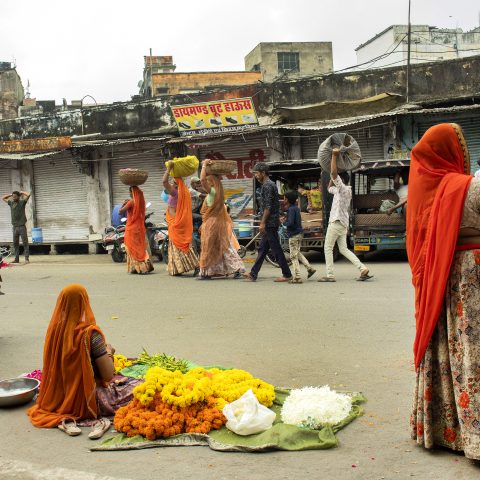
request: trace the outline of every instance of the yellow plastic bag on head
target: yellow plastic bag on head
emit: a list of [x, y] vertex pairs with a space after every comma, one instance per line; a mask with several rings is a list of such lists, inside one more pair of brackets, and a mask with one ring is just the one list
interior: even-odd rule
[[[197, 157], [190, 155], [192, 156], [179, 157], [172, 160], [174, 165], [170, 173], [172, 177], [176, 178], [179, 177], [187, 177], [197, 172], [199, 165], [199, 161]], [[167, 166], [168, 161], [164, 164]]]

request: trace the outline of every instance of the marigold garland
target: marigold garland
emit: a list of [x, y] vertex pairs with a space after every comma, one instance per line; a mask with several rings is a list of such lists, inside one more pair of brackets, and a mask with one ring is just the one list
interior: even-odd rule
[[133, 363], [127, 359], [124, 355], [116, 354], [113, 357], [114, 362], [115, 374], [117, 374], [123, 369], [127, 367], [132, 366]]
[[158, 438], [164, 438], [184, 433], [208, 433], [213, 429], [219, 429], [226, 423], [226, 419], [216, 407], [216, 399], [211, 397], [201, 402], [182, 408], [162, 402], [161, 395], [157, 392], [148, 406], [143, 405], [139, 400], [135, 399], [128, 405], [119, 409], [115, 415], [114, 424], [116, 430], [124, 433], [129, 437], [143, 435], [149, 440], [154, 440]]
[[179, 371], [172, 372], [159, 367], [153, 367], [147, 371], [144, 382], [133, 390], [134, 400], [128, 405], [119, 409], [116, 414], [114, 422], [116, 430], [129, 436], [142, 435], [151, 440], [156, 438], [167, 437], [186, 432], [208, 433], [213, 429], [219, 429], [225, 424], [226, 420], [221, 412], [224, 406], [241, 397], [247, 390], [252, 389], [259, 402], [268, 407], [272, 405], [275, 398], [274, 387], [245, 371], [237, 369], [228, 370], [195, 368], [184, 374]]

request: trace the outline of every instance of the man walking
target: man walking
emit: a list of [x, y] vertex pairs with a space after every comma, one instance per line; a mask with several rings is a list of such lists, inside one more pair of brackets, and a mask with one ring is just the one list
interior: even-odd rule
[[352, 190], [349, 184], [349, 175], [346, 171], [338, 174], [337, 161], [340, 151], [337, 147], [332, 150], [331, 169], [331, 178], [328, 190], [334, 196], [332, 204], [326, 236], [324, 250], [327, 276], [319, 279], [318, 282], [335, 282], [333, 268], [334, 264], [333, 257], [333, 249], [337, 242], [340, 253], [352, 263], [360, 272], [359, 280], [363, 281], [372, 278], [369, 274], [369, 269], [347, 248], [347, 234], [349, 223], [349, 219], [350, 205], [352, 197]]
[[261, 214], [260, 231], [262, 238], [259, 245], [257, 258], [250, 272], [243, 275], [249, 281], [256, 281], [260, 270], [267, 254], [271, 250], [282, 270], [282, 277], [275, 279], [275, 282], [290, 282], [292, 275], [279, 241], [278, 230], [280, 223], [280, 205], [278, 191], [276, 184], [268, 177], [268, 165], [263, 162], [257, 162], [253, 169], [255, 177], [262, 185], [260, 194], [261, 200]]
[[25, 213], [25, 207], [30, 197], [30, 193], [15, 191], [11, 194], [7, 194], [2, 199], [11, 207], [11, 219], [13, 230], [13, 241], [15, 256], [13, 263], [19, 263], [19, 241], [21, 236], [22, 243], [24, 247], [25, 263], [29, 263], [29, 248], [26, 224], [27, 221]]

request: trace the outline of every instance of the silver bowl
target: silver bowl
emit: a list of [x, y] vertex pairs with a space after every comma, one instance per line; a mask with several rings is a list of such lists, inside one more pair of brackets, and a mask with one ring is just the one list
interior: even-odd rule
[[39, 380], [31, 378], [15, 378], [0, 381], [0, 407], [7, 407], [23, 405], [31, 401], [37, 393], [40, 382]]

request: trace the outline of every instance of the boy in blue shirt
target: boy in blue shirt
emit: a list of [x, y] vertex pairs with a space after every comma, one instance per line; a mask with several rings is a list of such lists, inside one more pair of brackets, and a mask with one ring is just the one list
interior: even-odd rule
[[284, 224], [287, 230], [287, 235], [289, 239], [290, 256], [294, 270], [294, 274], [289, 283], [299, 284], [303, 283], [300, 274], [300, 263], [306, 267], [309, 279], [316, 271], [310, 264], [301, 252], [301, 245], [303, 236], [303, 232], [300, 209], [297, 205], [298, 192], [288, 191], [284, 194], [288, 207]]

